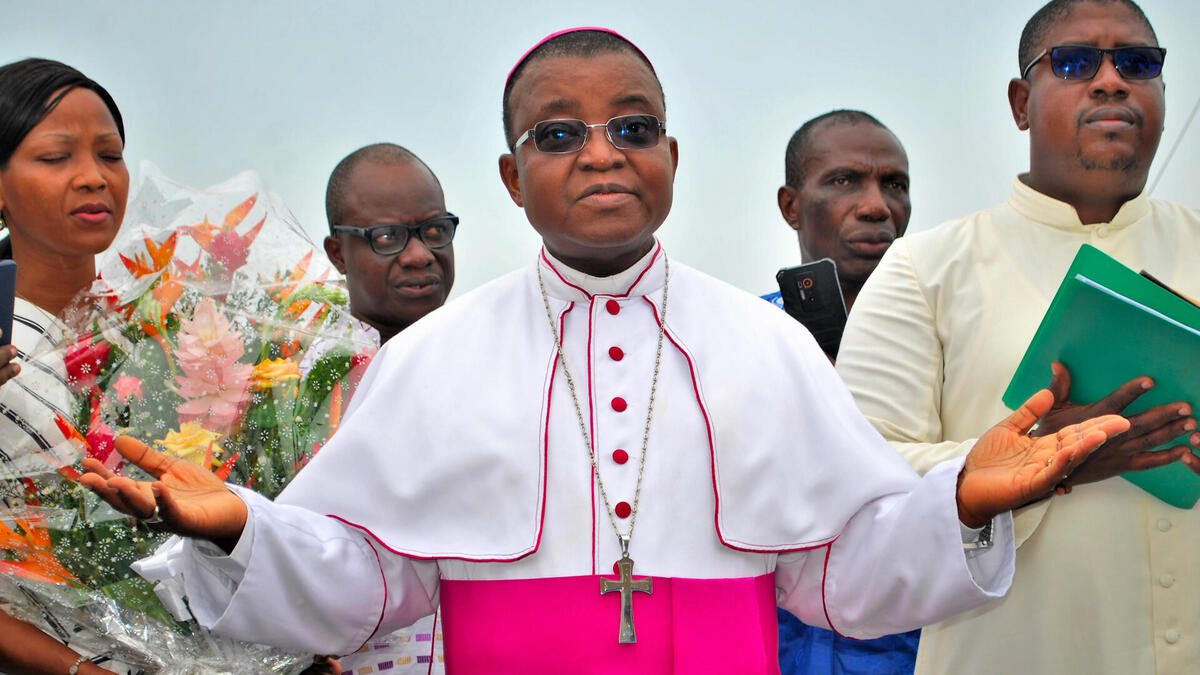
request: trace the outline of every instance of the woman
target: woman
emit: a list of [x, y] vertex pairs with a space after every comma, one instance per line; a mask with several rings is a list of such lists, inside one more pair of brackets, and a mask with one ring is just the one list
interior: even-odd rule
[[[68, 410], [70, 398], [62, 365], [49, 365], [24, 357], [43, 351], [62, 337], [63, 327], [55, 317], [96, 278], [95, 256], [111, 244], [123, 218], [130, 179], [123, 157], [125, 135], [121, 114], [108, 91], [75, 69], [51, 60], [27, 59], [0, 67], [0, 220], [10, 233], [6, 244], [18, 266], [12, 344], [24, 363], [18, 373], [10, 351], [0, 350], [0, 392], [0, 460], [17, 472], [29, 470], [20, 461], [63, 440], [52, 420], [55, 412]], [[58, 639], [8, 615], [0, 615], [0, 671], [8, 673], [109, 673], [93, 662], [124, 670], [102, 657], [83, 656]]]

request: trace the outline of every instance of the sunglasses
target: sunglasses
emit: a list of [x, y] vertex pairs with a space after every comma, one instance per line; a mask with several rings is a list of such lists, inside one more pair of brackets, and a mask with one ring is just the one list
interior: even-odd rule
[[374, 253], [383, 256], [396, 255], [405, 249], [411, 237], [415, 234], [428, 249], [438, 249], [450, 245], [454, 237], [459, 221], [457, 216], [448, 213], [414, 225], [388, 224], [365, 228], [343, 225], [337, 225], [332, 228], [334, 232], [344, 232], [367, 239]]
[[658, 144], [661, 135], [665, 130], [665, 124], [654, 115], [644, 114], [633, 114], [614, 117], [604, 124], [588, 124], [578, 119], [557, 119], [542, 121], [523, 133], [513, 144], [513, 151], [531, 137], [538, 152], [554, 154], [566, 154], [580, 151], [588, 141], [591, 129], [603, 127], [609, 141], [615, 148], [623, 150], [636, 150], [652, 148]]
[[1103, 48], [1079, 45], [1063, 45], [1044, 50], [1024, 67], [1021, 75], [1022, 79], [1027, 78], [1028, 72], [1040, 61], [1048, 55], [1053, 75], [1065, 80], [1088, 80], [1094, 77], [1100, 69], [1105, 54], [1111, 54], [1114, 66], [1124, 80], [1144, 80], [1156, 78], [1161, 74], [1166, 54], [1166, 48], [1147, 46], [1134, 46], [1111, 48]]

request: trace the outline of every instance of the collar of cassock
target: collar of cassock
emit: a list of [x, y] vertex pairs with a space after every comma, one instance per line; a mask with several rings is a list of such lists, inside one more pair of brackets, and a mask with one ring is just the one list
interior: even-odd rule
[[1109, 223], [1084, 225], [1073, 206], [1045, 195], [1030, 187], [1017, 176], [1009, 200], [1010, 205], [1025, 217], [1048, 226], [1063, 230], [1079, 232], [1088, 232], [1102, 225], [1109, 231], [1121, 230], [1137, 222], [1150, 213], [1150, 199], [1144, 191], [1133, 199], [1125, 202]]
[[661, 290], [664, 282], [664, 265], [665, 253], [660, 242], [656, 240], [654, 245], [648, 253], [624, 271], [605, 277], [592, 276], [572, 268], [557, 259], [543, 247], [539, 255], [538, 262], [548, 295], [556, 299], [571, 302], [589, 302], [594, 295], [620, 298], [644, 296]]

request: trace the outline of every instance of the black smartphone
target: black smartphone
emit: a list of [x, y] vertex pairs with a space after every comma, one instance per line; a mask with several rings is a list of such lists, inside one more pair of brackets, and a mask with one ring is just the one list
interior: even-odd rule
[[846, 321], [847, 314], [834, 261], [828, 258], [819, 260], [779, 271], [777, 277], [785, 311], [807, 328], [827, 355], [836, 357]]
[[5, 346], [11, 344], [11, 340], [16, 286], [16, 263], [11, 260], [1, 260], [0, 265], [0, 328], [3, 332], [0, 336], [0, 346]]

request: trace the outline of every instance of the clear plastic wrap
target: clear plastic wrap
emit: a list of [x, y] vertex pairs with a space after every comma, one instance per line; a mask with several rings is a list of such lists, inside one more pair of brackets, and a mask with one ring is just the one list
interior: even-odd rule
[[189, 618], [185, 606], [164, 607], [150, 583], [131, 571], [130, 564], [149, 555], [167, 537], [122, 515], [76, 483], [83, 457], [93, 457], [118, 473], [145, 479], [139, 468], [125, 465], [113, 444], [118, 435], [132, 436], [171, 456], [204, 465], [222, 479], [275, 497], [336, 429], [346, 400], [377, 344], [377, 336], [349, 315], [345, 290], [318, 249], [253, 173], [245, 173], [206, 191], [193, 190], [170, 181], [151, 165], [142, 165], [143, 178], [116, 243], [99, 260], [100, 279], [64, 313], [63, 339], [27, 360], [66, 383], [67, 401], [51, 401], [51, 394], [28, 387], [0, 387], [0, 405], [9, 397], [41, 396], [53, 414], [53, 429], [37, 430], [47, 443], [2, 447], [0, 523], [0, 608], [91, 654], [104, 654], [151, 673], [293, 673], [311, 661], [311, 655], [292, 655], [211, 635]]

